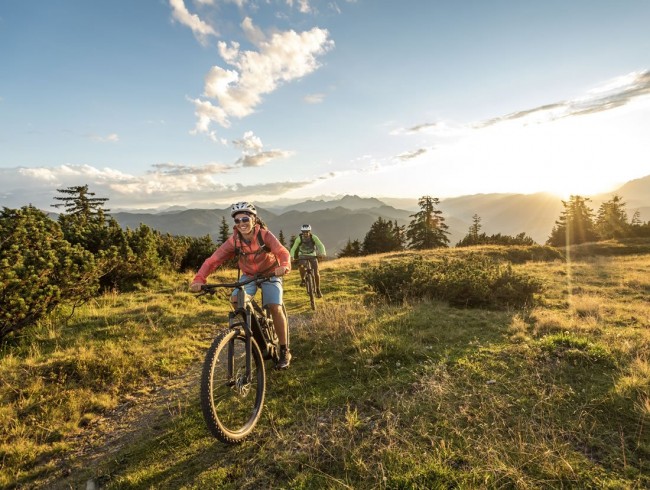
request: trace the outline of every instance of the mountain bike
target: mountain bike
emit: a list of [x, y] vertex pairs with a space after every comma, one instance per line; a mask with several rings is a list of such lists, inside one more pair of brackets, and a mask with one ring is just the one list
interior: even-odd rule
[[312, 310], [316, 310], [316, 294], [315, 273], [312, 267], [310, 259], [314, 258], [313, 256], [305, 255], [300, 255], [298, 258], [298, 262], [301, 269], [305, 268], [304, 269], [304, 280], [306, 291], [309, 297]]
[[[269, 280], [274, 276], [255, 276], [246, 280], [233, 283], [207, 284], [202, 286], [202, 290], [197, 296], [208, 294], [213, 295], [220, 287], [236, 290], [237, 305], [235, 309], [229, 313], [229, 327], [218, 334], [208, 350], [204, 361], [201, 380], [201, 403], [204, 419], [211, 433], [222, 442], [232, 444], [240, 443], [251, 434], [261, 416], [266, 390], [266, 374], [264, 360], [272, 360], [277, 363], [280, 356], [280, 347], [269, 308], [259, 306], [255, 299], [246, 293], [244, 286], [254, 281], [258, 287], [264, 282]], [[285, 316], [287, 311], [282, 304]], [[287, 344], [289, 333], [287, 327]]]

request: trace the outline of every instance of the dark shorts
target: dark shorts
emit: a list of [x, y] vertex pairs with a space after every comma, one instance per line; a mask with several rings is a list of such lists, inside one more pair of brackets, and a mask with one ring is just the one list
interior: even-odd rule
[[306, 266], [303, 263], [308, 261], [311, 265], [311, 267], [316, 273], [318, 270], [318, 262], [317, 257], [302, 257], [298, 259], [299, 266], [301, 269]]

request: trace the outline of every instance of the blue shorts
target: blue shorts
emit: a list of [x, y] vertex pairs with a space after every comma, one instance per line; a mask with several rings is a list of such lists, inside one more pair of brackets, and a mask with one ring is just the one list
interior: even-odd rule
[[[273, 304], [281, 305], [283, 298], [283, 285], [282, 278], [278, 277], [274, 277], [267, 281], [266, 281], [261, 284], [262, 294], [262, 306]], [[246, 293], [253, 297], [256, 293], [258, 288], [254, 281], [244, 286]], [[248, 280], [252, 277], [245, 274], [241, 274], [240, 281]], [[236, 302], [236, 290], [232, 292], [231, 300]]]

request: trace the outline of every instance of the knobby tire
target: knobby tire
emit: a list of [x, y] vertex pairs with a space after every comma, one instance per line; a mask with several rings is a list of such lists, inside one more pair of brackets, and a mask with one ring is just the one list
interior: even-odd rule
[[[246, 359], [245, 347], [246, 343], [245, 335], [236, 328], [219, 333], [209, 348], [204, 362], [201, 383], [201, 402], [204, 419], [211, 433], [224, 443], [233, 444], [241, 443], [253, 430], [261, 415], [265, 394], [265, 370], [262, 354], [256, 342], [252, 339], [251, 379], [249, 383], [245, 383]], [[233, 375], [231, 380], [228, 376], [229, 345], [232, 345]]]
[[315, 291], [315, 282], [313, 272], [309, 272], [306, 276], [306, 286], [308, 295], [310, 299], [310, 303], [312, 310], [316, 310]]

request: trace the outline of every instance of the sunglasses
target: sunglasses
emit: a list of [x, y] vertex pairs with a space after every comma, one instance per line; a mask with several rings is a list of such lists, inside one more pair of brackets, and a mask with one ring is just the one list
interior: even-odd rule
[[242, 222], [244, 223], [248, 223], [251, 219], [250, 217], [244, 217], [240, 218], [234, 218], [235, 225], [236, 224], [238, 224]]

